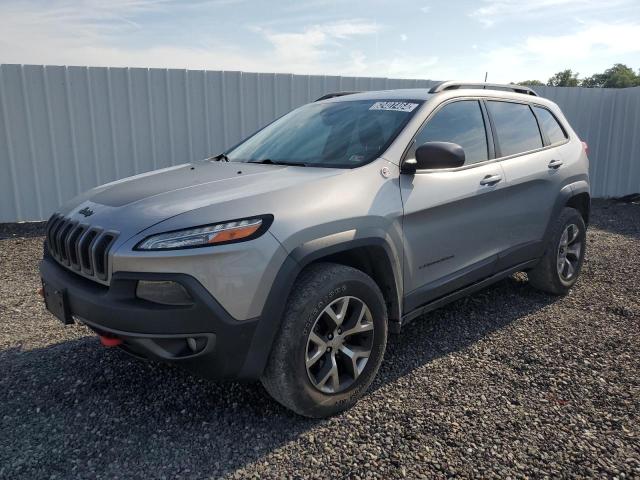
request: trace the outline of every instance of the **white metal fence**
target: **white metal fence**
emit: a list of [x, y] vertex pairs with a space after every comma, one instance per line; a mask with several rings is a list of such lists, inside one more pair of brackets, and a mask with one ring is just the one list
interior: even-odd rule
[[577, 133], [589, 145], [590, 175], [592, 194], [596, 197], [616, 197], [634, 193], [640, 193], [640, 87], [616, 89], [555, 87], [533, 87], [539, 95], [550, 99], [559, 105]]
[[[429, 87], [435, 82], [422, 80], [182, 70], [0, 65], [0, 222], [45, 219], [58, 205], [84, 190], [115, 179], [204, 157], [230, 146], [279, 115], [331, 91]], [[616, 196], [640, 191], [640, 88], [622, 90], [572, 89], [542, 87], [538, 93], [559, 103], [578, 132], [590, 145], [594, 194], [598, 196]]]

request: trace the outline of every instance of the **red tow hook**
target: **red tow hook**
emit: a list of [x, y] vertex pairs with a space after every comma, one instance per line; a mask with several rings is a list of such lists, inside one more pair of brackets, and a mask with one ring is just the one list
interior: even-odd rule
[[114, 347], [119, 345], [123, 343], [122, 339], [113, 337], [109, 337], [101, 335], [99, 335], [99, 338], [102, 345], [106, 347]]

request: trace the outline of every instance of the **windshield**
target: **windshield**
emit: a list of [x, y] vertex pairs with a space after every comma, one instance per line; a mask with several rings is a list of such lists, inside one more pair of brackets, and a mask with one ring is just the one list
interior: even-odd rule
[[411, 118], [422, 101], [410, 100], [363, 100], [326, 103], [314, 103], [302, 106], [275, 121], [228, 152], [227, 156], [230, 161], [287, 164], [327, 167], [352, 168], [368, 163], [382, 154]]

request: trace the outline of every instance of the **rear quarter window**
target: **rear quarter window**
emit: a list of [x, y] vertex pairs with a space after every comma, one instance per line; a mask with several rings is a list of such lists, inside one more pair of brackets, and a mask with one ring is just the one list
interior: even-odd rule
[[508, 156], [540, 148], [542, 148], [543, 144], [542, 139], [536, 118], [528, 105], [524, 104], [496, 101], [487, 101], [487, 107], [491, 116], [493, 121], [500, 150], [501, 156]]
[[565, 131], [553, 114], [547, 109], [540, 107], [533, 107], [540, 124], [541, 129], [545, 134], [551, 145], [561, 143], [568, 138]]

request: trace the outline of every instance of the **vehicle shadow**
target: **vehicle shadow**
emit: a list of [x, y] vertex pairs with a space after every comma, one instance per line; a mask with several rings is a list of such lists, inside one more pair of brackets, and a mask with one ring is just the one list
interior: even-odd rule
[[[379, 375], [372, 386], [373, 391], [402, 377], [442, 356], [470, 347], [477, 342], [523, 318], [552, 304], [560, 298], [537, 291], [528, 285], [525, 273], [518, 273], [483, 290], [422, 316], [403, 328], [400, 334], [391, 336]], [[514, 356], [518, 356], [521, 352], [513, 352]]]
[[[231, 473], [296, 439], [315, 426], [333, 420], [311, 420], [296, 416], [270, 399], [259, 383], [211, 382], [192, 376], [177, 368], [136, 360], [119, 351], [101, 349], [95, 337], [90, 336], [26, 352], [16, 348], [0, 352], [0, 477], [37, 477], [55, 474], [65, 479], [78, 471], [98, 472], [103, 476], [136, 476], [143, 464], [148, 477], [204, 476], [215, 477]], [[440, 357], [462, 349], [554, 302], [556, 298], [536, 292], [519, 277], [510, 278], [474, 295], [429, 314], [407, 326], [400, 335], [391, 337], [383, 366], [372, 387], [372, 391], [389, 384]]]

